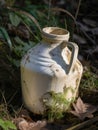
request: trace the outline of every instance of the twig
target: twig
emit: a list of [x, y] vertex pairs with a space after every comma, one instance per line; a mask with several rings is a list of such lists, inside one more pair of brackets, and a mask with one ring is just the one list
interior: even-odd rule
[[7, 111], [8, 111], [7, 107], [8, 108], [7, 104], [8, 105], [5, 97], [3, 92], [0, 90], [0, 92], [2, 95], [2, 97], [4, 101], [4, 107], [6, 111], [5, 112], [8, 118], [9, 120], [10, 118], [10, 117]]
[[81, 3], [82, 0], [79, 0], [78, 6], [76, 11], [74, 19], [75, 19], [75, 23], [73, 27], [73, 34], [75, 29], [75, 24], [78, 22], [76, 22], [79, 11]]
[[95, 117], [89, 120], [82, 123], [80, 123], [65, 130], [79, 130], [84, 127], [92, 124], [97, 121], [98, 121], [98, 116]]
[[13, 94], [8, 102], [9, 105], [10, 103], [14, 98], [18, 91], [16, 90], [17, 91]]
[[75, 14], [75, 20], [76, 20], [78, 15], [81, 3], [82, 0], [79, 0], [78, 6]]

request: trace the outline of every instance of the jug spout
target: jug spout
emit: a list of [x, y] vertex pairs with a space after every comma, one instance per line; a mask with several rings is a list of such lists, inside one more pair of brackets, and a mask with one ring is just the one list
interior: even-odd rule
[[51, 44], [56, 43], [60, 43], [65, 40], [68, 41], [69, 39], [69, 32], [67, 30], [57, 27], [45, 27], [47, 28], [43, 28], [42, 33], [42, 37], [45, 42], [46, 40], [46, 42]]

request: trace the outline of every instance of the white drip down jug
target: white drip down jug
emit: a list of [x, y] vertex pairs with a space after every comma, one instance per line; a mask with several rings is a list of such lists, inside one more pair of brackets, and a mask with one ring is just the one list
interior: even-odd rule
[[69, 33], [67, 30], [57, 27], [47, 27], [42, 29], [41, 33], [42, 37], [42, 41], [28, 51], [26, 55], [22, 58], [21, 65], [21, 75], [22, 87], [22, 91], [24, 102], [28, 109], [34, 113], [37, 114], [44, 114], [47, 108], [47, 106], [51, 107], [53, 99], [52, 98], [51, 93], [58, 94], [62, 94], [67, 102], [68, 102], [68, 106], [64, 107], [66, 105], [62, 104], [60, 106], [62, 110], [62, 111], [66, 111], [69, 107], [70, 105], [75, 99], [77, 95], [80, 81], [82, 76], [83, 68], [81, 64], [77, 58], [78, 52], [78, 47], [75, 43], [67, 41], [69, 40]]

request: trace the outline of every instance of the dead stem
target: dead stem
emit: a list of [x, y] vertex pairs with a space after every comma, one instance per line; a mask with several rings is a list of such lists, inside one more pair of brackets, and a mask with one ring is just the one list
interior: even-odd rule
[[48, 14], [48, 20], [50, 20], [50, 14], [51, 2], [53, 0], [49, 0], [49, 5], [48, 9], [49, 7]]
[[75, 20], [76, 20], [78, 15], [81, 3], [82, 0], [79, 0], [78, 6], [75, 14]]
[[90, 125], [97, 121], [98, 121], [98, 116], [95, 117], [89, 120], [78, 124], [67, 129], [65, 130], [80, 130], [80, 129]]
[[64, 9], [57, 7], [54, 8], [51, 8], [51, 11], [53, 11], [57, 12], [58, 11], [66, 13], [67, 15], [71, 17], [75, 24], [76, 20], [75, 22], [75, 17], [68, 11]]
[[73, 26], [73, 34], [75, 29], [75, 25], [77, 22], [76, 22], [79, 11], [81, 3], [82, 0], [79, 0], [78, 6], [76, 11], [74, 19], [76, 20], [74, 20], [75, 22], [75, 23]]

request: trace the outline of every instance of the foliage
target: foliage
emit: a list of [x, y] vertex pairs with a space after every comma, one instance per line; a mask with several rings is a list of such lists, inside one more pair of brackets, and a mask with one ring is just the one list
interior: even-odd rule
[[9, 36], [5, 28], [1, 27], [0, 26], [0, 30], [3, 36], [7, 41], [7, 42], [9, 46], [11, 50], [12, 48], [12, 44]]
[[80, 88], [83, 88], [91, 90], [96, 89], [98, 90], [98, 76], [92, 72], [88, 69], [86, 69], [83, 74], [82, 80], [81, 81]]
[[[59, 119], [63, 117], [64, 115], [63, 116], [63, 111], [69, 110], [68, 109], [70, 105], [71, 102], [72, 104], [72, 101], [66, 100], [65, 95], [62, 93], [48, 92], [45, 96], [44, 94], [43, 100], [43, 104], [46, 106], [46, 115], [47, 115], [49, 120], [53, 121], [55, 119]], [[47, 95], [48, 93], [49, 99], [47, 99]]]
[[[0, 92], [0, 105], [3, 101], [4, 102], [3, 98], [1, 93], [5, 94], [3, 95], [7, 104], [9, 105], [11, 104], [12, 106], [17, 104], [17, 106], [21, 105], [21, 100], [18, 98], [21, 98], [21, 93], [20, 89], [21, 84], [20, 75], [20, 63], [21, 59], [23, 56], [27, 51], [29, 49], [32, 47], [39, 41], [40, 37], [40, 32], [38, 28], [37, 27], [35, 28], [36, 24], [33, 21], [37, 22], [36, 21], [33, 16], [23, 10], [20, 9], [19, 6], [16, 8], [14, 2], [14, 0], [13, 1], [13, 3], [11, 3], [12, 1], [10, 0], [6, 0], [4, 5], [0, 6]], [[1, 111], [1, 108], [1, 104], [0, 106], [0, 116], [3, 120], [3, 117], [7, 118], [7, 113], [10, 114], [7, 112]], [[3, 122], [6, 124], [5, 128], [6, 129], [10, 128], [9, 124], [6, 123], [10, 123], [8, 122]], [[39, 34], [37, 33], [35, 33], [35, 29], [39, 32]], [[4, 109], [4, 111], [6, 107], [3, 107], [2, 109]], [[4, 129], [4, 126], [0, 126], [3, 127]]]
[[7, 130], [12, 129], [13, 130], [17, 130], [16, 126], [10, 121], [6, 120], [8, 121], [5, 121], [1, 119], [0, 120], [0, 127], [4, 129], [2, 130]]
[[15, 13], [11, 12], [10, 14], [9, 12], [9, 17], [12, 25], [17, 27], [21, 21], [21, 18], [17, 15]]
[[[18, 6], [18, 9], [15, 8], [14, 3], [16, 1], [12, 1], [8, 0], [3, 3], [0, 9], [0, 64], [0, 84], [1, 88], [0, 89], [4, 94], [5, 98], [8, 102], [13, 101], [13, 97], [14, 99], [16, 95], [17, 96], [19, 97], [20, 93], [20, 63], [21, 59], [23, 56], [27, 51], [29, 49], [32, 47], [39, 41], [40, 37], [36, 36], [41, 34], [36, 33], [35, 35], [35, 31], [34, 27], [35, 27], [37, 22], [36, 21], [32, 15], [31, 16], [28, 12], [22, 11]], [[0, 101], [2, 100], [2, 96], [0, 94]], [[37, 33], [38, 31], [39, 33], [39, 30], [36, 26]]]

